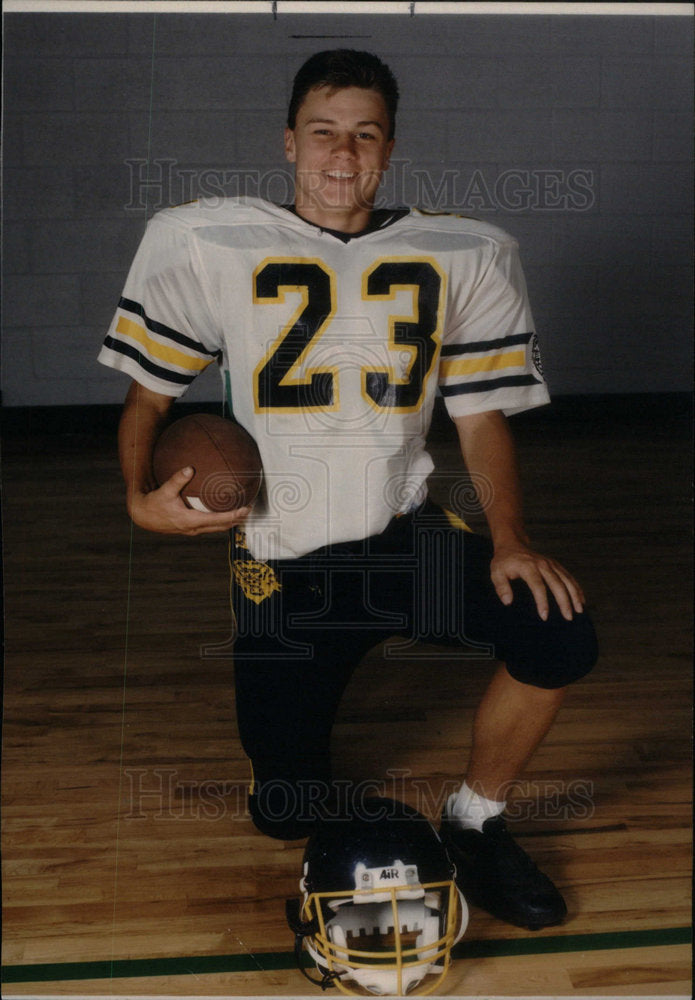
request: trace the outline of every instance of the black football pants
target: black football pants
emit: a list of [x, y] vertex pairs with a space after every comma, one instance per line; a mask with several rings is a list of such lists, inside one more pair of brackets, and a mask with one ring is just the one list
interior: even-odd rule
[[552, 598], [548, 621], [540, 620], [530, 590], [522, 581], [514, 581], [514, 600], [508, 607], [501, 603], [490, 581], [491, 544], [486, 538], [464, 529], [459, 521], [429, 500], [417, 512], [394, 518], [382, 534], [360, 541], [324, 547], [298, 559], [259, 563], [251, 558], [240, 535], [232, 556], [232, 587], [237, 629], [234, 658], [238, 726], [244, 750], [251, 760], [257, 788], [268, 782], [327, 782], [330, 777], [330, 735], [340, 700], [354, 668], [369, 649], [386, 638], [398, 635], [406, 648], [417, 641], [469, 648], [471, 656], [460, 659], [463, 665], [485, 658], [504, 661], [511, 675], [523, 683], [545, 688], [559, 688], [589, 673], [597, 658], [597, 644], [593, 626], [586, 612], [566, 622]]

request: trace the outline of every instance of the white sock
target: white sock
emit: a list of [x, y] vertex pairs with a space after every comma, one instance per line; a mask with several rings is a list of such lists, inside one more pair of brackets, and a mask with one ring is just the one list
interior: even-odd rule
[[488, 799], [476, 793], [464, 782], [459, 792], [451, 795], [447, 802], [447, 816], [458, 826], [463, 829], [474, 829], [481, 832], [484, 821], [492, 817], [502, 814], [506, 806], [506, 801], [499, 801]]

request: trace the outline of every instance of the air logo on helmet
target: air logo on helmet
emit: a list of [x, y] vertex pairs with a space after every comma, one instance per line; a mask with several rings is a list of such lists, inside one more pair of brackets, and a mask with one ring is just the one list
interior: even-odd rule
[[391, 888], [397, 885], [403, 894], [403, 898], [417, 898], [424, 893], [419, 879], [417, 866], [404, 864], [402, 860], [397, 858], [389, 865], [369, 868], [363, 863], [358, 863], [355, 867], [355, 903], [367, 902], [383, 900], [383, 895], [374, 895], [385, 887]]

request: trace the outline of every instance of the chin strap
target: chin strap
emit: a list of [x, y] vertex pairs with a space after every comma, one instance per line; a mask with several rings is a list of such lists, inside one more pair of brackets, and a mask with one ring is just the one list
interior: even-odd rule
[[[316, 934], [320, 929], [320, 923], [317, 916], [309, 921], [301, 921], [301, 905], [298, 899], [286, 900], [285, 908], [287, 921], [295, 936], [294, 947], [295, 960], [300, 971], [310, 982], [321, 987], [324, 991], [334, 986], [336, 980], [340, 978], [341, 973], [324, 971], [321, 980], [312, 976], [307, 972], [303, 959], [304, 938]], [[317, 966], [319, 973], [322, 970]]]

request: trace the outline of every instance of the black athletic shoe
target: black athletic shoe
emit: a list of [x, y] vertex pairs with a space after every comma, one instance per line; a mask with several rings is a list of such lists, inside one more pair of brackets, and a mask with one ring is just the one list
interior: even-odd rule
[[307, 838], [313, 833], [317, 821], [322, 815], [330, 800], [332, 786], [326, 780], [290, 779], [276, 779], [261, 781], [255, 780], [253, 790], [248, 796], [248, 807], [250, 816], [257, 829], [266, 836], [283, 840], [295, 840]]
[[300, 819], [290, 816], [273, 816], [261, 803], [258, 795], [248, 795], [248, 807], [251, 818], [256, 828], [264, 835], [281, 840], [297, 840], [309, 837], [313, 831], [315, 824], [313, 819]]
[[456, 882], [467, 901], [506, 922], [532, 930], [561, 923], [567, 912], [564, 899], [549, 878], [540, 871], [534, 863], [512, 838], [502, 817], [493, 817], [483, 822], [483, 832], [457, 829], [443, 814], [440, 833], [457, 871]]

